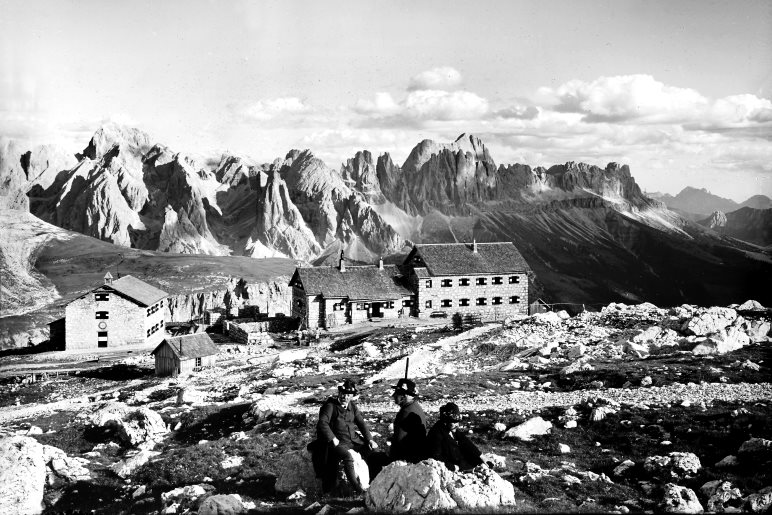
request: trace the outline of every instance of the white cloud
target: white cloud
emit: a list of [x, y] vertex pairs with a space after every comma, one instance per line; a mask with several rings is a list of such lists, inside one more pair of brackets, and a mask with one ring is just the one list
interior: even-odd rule
[[427, 90], [453, 90], [459, 87], [462, 82], [462, 77], [459, 71], [451, 67], [445, 66], [431, 69], [418, 74], [412, 77], [408, 85], [408, 91]]
[[310, 109], [303, 101], [296, 97], [282, 97], [271, 99], [262, 99], [256, 102], [240, 108], [240, 113], [244, 118], [261, 121], [269, 120], [284, 115], [294, 115], [308, 112]]
[[454, 120], [474, 119], [485, 115], [490, 108], [487, 100], [471, 92], [465, 91], [457, 91], [451, 92], [436, 90], [419, 90], [409, 93], [404, 103], [404, 115], [417, 120], [441, 120], [445, 121]]
[[388, 92], [376, 92], [374, 100], [359, 100], [354, 107], [354, 110], [358, 113], [366, 115], [387, 116], [395, 114], [399, 112], [400, 108], [398, 104]]

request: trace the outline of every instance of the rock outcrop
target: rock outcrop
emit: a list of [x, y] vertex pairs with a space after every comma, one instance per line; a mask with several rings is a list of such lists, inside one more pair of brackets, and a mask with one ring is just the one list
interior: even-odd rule
[[365, 502], [369, 510], [388, 513], [413, 512], [419, 513], [450, 510], [477, 511], [495, 510], [515, 504], [514, 486], [486, 467], [479, 467], [468, 473], [452, 472], [440, 462], [429, 459], [413, 465], [399, 461], [386, 466], [373, 481], [366, 495]]
[[46, 466], [43, 447], [34, 439], [27, 437], [10, 437], [0, 439], [0, 513], [11, 515], [24, 515], [41, 513], [46, 476]]
[[145, 444], [153, 445], [154, 441], [163, 437], [169, 431], [160, 415], [151, 409], [144, 407], [131, 407], [119, 402], [106, 404], [89, 417], [91, 424], [96, 427], [114, 430], [117, 437], [122, 443], [128, 446], [135, 447]]

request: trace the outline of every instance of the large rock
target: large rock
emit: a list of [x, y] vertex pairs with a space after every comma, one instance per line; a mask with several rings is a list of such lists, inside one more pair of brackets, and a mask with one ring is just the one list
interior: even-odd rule
[[644, 462], [644, 469], [648, 472], [662, 478], [671, 479], [679, 479], [696, 475], [701, 468], [701, 464], [699, 459], [695, 454], [687, 452], [672, 452], [667, 456], [652, 456], [647, 458]]
[[686, 333], [700, 336], [704, 336], [718, 332], [726, 328], [737, 318], [737, 314], [735, 310], [730, 308], [716, 307], [712, 307], [705, 310], [701, 310], [686, 323], [684, 328]]
[[669, 483], [665, 485], [663, 492], [663, 497], [660, 503], [660, 507], [664, 512], [673, 513], [702, 513], [704, 509], [697, 497], [694, 491], [688, 488]]
[[[738, 508], [742, 503], [742, 496], [739, 488], [733, 488], [731, 483], [727, 481], [715, 480], [704, 484], [700, 489], [701, 492], [708, 500], [706, 505], [709, 512], [724, 512], [727, 508], [732, 507]], [[738, 506], [726, 506], [729, 504]]]
[[186, 404], [199, 404], [205, 402], [206, 398], [206, 393], [195, 389], [191, 387], [183, 387], [178, 390], [177, 395], [176, 403], [179, 405]]
[[505, 436], [511, 438], [516, 438], [525, 441], [531, 441], [534, 436], [548, 434], [552, 427], [552, 423], [543, 419], [540, 417], [535, 417], [509, 429], [505, 432]]
[[242, 501], [240, 496], [236, 494], [228, 495], [214, 495], [207, 498], [203, 501], [198, 511], [198, 515], [239, 515], [247, 512], [247, 508]]
[[754, 300], [748, 300], [737, 307], [738, 310], [743, 311], [764, 311], [767, 309], [763, 305], [758, 302]]
[[314, 472], [310, 454], [304, 450], [299, 450], [286, 453], [278, 463], [278, 468], [275, 472], [276, 477], [275, 490], [280, 493], [292, 493], [299, 489], [303, 490], [308, 494], [316, 494], [320, 491], [319, 485]]
[[744, 510], [748, 512], [759, 513], [768, 512], [772, 506], [772, 487], [766, 487], [759, 492], [748, 496], [745, 500]]
[[46, 465], [44, 459], [44, 448], [35, 440], [29, 437], [17, 436], [0, 439], [0, 513], [7, 515], [23, 515], [40, 513], [42, 509], [42, 504], [46, 475]]
[[97, 427], [114, 429], [122, 442], [130, 446], [136, 446], [146, 443], [151, 443], [159, 439], [168, 432], [166, 425], [158, 413], [148, 408], [142, 407], [130, 407], [123, 403], [116, 402], [108, 404], [90, 416], [90, 423]]
[[123, 478], [128, 478], [141, 466], [148, 462], [151, 458], [160, 454], [158, 451], [141, 450], [137, 453], [112, 465], [111, 468], [117, 475]]
[[737, 451], [737, 456], [743, 463], [760, 464], [771, 461], [772, 459], [772, 440], [761, 438], [751, 438], [743, 443]]
[[72, 457], [68, 456], [63, 450], [52, 446], [43, 445], [43, 459], [55, 476], [65, 480], [73, 482], [91, 480], [91, 472], [84, 466], [90, 462], [84, 458]]
[[449, 471], [443, 463], [431, 459], [415, 464], [410, 464], [400, 461], [388, 465], [373, 481], [365, 497], [366, 506], [373, 511], [393, 513], [408, 512], [427, 512], [448, 510], [483, 511], [515, 505], [514, 486], [486, 467], [479, 467], [470, 472], [465, 473]]

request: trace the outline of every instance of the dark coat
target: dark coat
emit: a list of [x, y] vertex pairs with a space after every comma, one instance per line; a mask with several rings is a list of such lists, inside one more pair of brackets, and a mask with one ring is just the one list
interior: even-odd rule
[[390, 459], [395, 460], [402, 460], [415, 463], [427, 458], [426, 445], [426, 415], [418, 402], [414, 401], [400, 409], [394, 421], [394, 433], [390, 450]]
[[427, 439], [427, 446], [429, 457], [445, 463], [448, 469], [454, 470], [454, 465], [458, 466], [460, 470], [468, 470], [482, 463], [481, 454], [480, 450], [462, 433], [458, 431], [451, 432], [446, 422], [438, 421], [429, 432]]
[[320, 410], [319, 419], [317, 426], [317, 439], [324, 442], [331, 442], [336, 436], [342, 445], [362, 444], [361, 439], [355, 434], [358, 427], [366, 442], [371, 442], [371, 435], [357, 406], [354, 402], [351, 402], [348, 409], [343, 407], [336, 397], [330, 397], [323, 405]]

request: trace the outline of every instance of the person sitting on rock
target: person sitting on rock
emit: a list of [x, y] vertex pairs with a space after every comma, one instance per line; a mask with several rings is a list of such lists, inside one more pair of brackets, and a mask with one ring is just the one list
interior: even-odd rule
[[[322, 489], [324, 493], [330, 493], [337, 485], [337, 469], [340, 461], [344, 461], [344, 470], [353, 490], [357, 493], [363, 492], [362, 486], [357, 478], [354, 465], [354, 458], [351, 454], [352, 450], [358, 452], [365, 460], [372, 449], [377, 447], [354, 400], [358, 392], [356, 385], [353, 380], [347, 379], [338, 388], [338, 395], [327, 400], [320, 409], [319, 420], [317, 424], [317, 444], [315, 453], [326, 453], [326, 458], [322, 473]], [[357, 427], [364, 438], [364, 443], [356, 434]]]
[[481, 452], [458, 428], [461, 416], [458, 406], [451, 402], [441, 406], [439, 419], [428, 433], [427, 440], [428, 457], [443, 462], [450, 471], [462, 471], [469, 470], [483, 463]]

